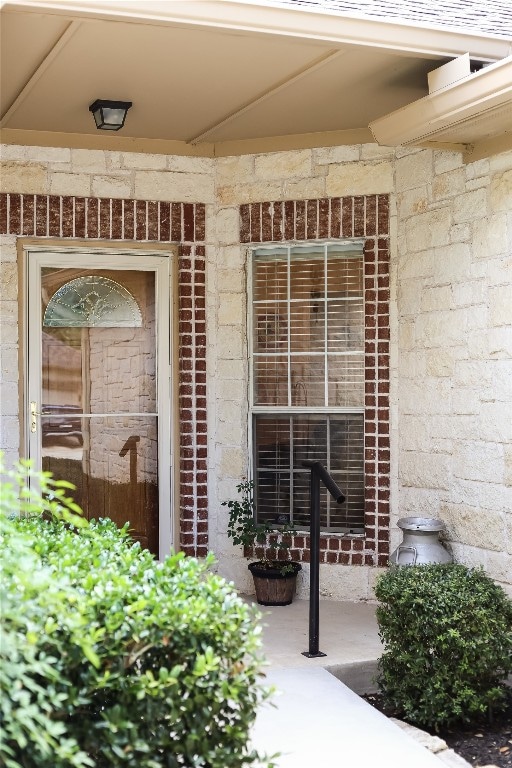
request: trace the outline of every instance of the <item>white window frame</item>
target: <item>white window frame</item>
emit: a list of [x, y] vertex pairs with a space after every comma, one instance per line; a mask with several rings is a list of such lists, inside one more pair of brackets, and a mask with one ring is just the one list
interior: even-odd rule
[[[253, 278], [254, 266], [253, 261], [255, 252], [274, 251], [279, 248], [288, 249], [288, 265], [290, 262], [291, 250], [297, 250], [303, 247], [310, 250], [312, 246], [324, 247], [324, 254], [328, 246], [338, 246], [346, 243], [348, 250], [360, 249], [363, 260], [363, 282], [364, 280], [364, 254], [365, 238], [342, 238], [338, 239], [277, 242], [265, 244], [252, 244], [247, 250], [247, 321], [249, 368], [249, 408], [248, 431], [249, 479], [255, 481], [254, 428], [253, 430], [254, 416], [261, 415], [313, 415], [331, 414], [335, 415], [344, 414], [363, 414], [364, 421], [365, 405], [358, 406], [268, 406], [254, 405], [254, 323]], [[346, 533], [350, 530], [331, 527], [324, 530], [328, 533]], [[364, 519], [361, 524], [361, 529], [352, 533], [362, 533], [364, 529]], [[363, 452], [365, 448], [365, 434], [363, 425]], [[289, 366], [291, 358], [288, 349], [287, 355]], [[328, 379], [326, 375], [324, 386], [328, 387]], [[290, 387], [290, 379], [288, 375], [288, 387]], [[288, 291], [287, 303], [289, 303], [289, 289]], [[364, 286], [363, 288], [363, 306], [364, 304]], [[364, 341], [363, 343], [363, 358], [364, 356]], [[288, 280], [290, 274], [288, 268]], [[288, 400], [292, 401], [289, 395]]]

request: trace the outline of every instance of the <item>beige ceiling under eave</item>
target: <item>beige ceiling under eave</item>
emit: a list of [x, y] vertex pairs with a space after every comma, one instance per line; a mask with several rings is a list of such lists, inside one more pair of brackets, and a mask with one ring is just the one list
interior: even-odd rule
[[491, 153], [512, 149], [512, 55], [434, 92], [370, 123], [370, 128], [376, 141], [383, 145], [415, 145], [440, 142], [456, 142], [466, 146], [466, 160], [476, 160]]
[[[495, 36], [342, 16], [333, 13], [266, 5], [255, 0], [146, 0], [140, 3], [127, 0], [52, 1], [44, 0], [9, 0], [2, 5], [2, 140], [7, 143], [92, 148], [151, 153], [217, 156], [366, 142], [373, 140], [368, 124], [420, 101], [427, 92], [427, 72], [469, 50], [472, 58], [491, 63], [510, 53], [510, 42]], [[125, 128], [114, 136], [96, 130], [87, 106], [98, 97], [134, 101]], [[478, 140], [483, 128], [475, 123], [477, 137], [462, 143], [458, 137], [436, 139], [436, 146], [459, 149]], [[484, 130], [486, 142], [493, 138]]]

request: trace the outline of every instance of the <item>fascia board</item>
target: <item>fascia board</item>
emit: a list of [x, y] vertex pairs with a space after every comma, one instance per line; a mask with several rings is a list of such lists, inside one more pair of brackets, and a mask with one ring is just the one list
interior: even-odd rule
[[512, 104], [512, 55], [484, 69], [372, 122], [369, 126], [375, 139], [379, 144], [393, 146], [413, 143], [432, 136], [447, 128], [482, 114], [490, 110]]
[[127, 22], [244, 31], [250, 33], [269, 34], [315, 40], [343, 45], [355, 45], [426, 57], [455, 57], [469, 51], [474, 59], [485, 61], [495, 61], [509, 55], [512, 49], [512, 41], [497, 36], [423, 26], [413, 23], [379, 20], [350, 16], [341, 16], [333, 12], [268, 5], [256, 2], [235, 0], [187, 0], [131, 2], [127, 0], [54, 1], [48, 0], [7, 0], [2, 7], [4, 11], [30, 12], [62, 15], [73, 18], [92, 18]]

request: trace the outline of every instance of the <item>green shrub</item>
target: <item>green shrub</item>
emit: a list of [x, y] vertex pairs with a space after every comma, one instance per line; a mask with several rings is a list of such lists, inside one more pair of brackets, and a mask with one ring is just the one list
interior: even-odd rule
[[[66, 497], [66, 486], [38, 475], [42, 497], [23, 488], [23, 472], [12, 473], [13, 482], [3, 484], [0, 546], [3, 624], [0, 651], [1, 712], [3, 737], [0, 747], [0, 763], [8, 768], [62, 768], [72, 766], [159, 768], [238, 768], [251, 765], [258, 759], [247, 744], [257, 705], [265, 695], [259, 684], [259, 640], [252, 611], [223, 579], [208, 572], [208, 564], [177, 554], [160, 563], [108, 520], [88, 524], [74, 514], [78, 510]], [[30, 515], [10, 520], [7, 513], [19, 513], [18, 484], [21, 488], [21, 508]]]
[[406, 719], [419, 725], [439, 727], [457, 721], [470, 722], [491, 708], [499, 708], [504, 698], [503, 681], [512, 669], [512, 603], [501, 589], [481, 570], [472, 570], [458, 564], [436, 565], [393, 567], [379, 579], [376, 588], [376, 595], [380, 603], [377, 610], [380, 635], [386, 649], [379, 662], [379, 686], [388, 703]]

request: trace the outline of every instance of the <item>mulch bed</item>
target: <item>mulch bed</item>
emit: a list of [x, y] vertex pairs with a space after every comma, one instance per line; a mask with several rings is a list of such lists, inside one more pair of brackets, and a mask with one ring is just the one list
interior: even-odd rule
[[[444, 740], [448, 746], [465, 759], [468, 763], [476, 768], [480, 766], [495, 766], [499, 768], [512, 768], [512, 688], [507, 688], [507, 706], [502, 712], [494, 714], [492, 722], [487, 719], [483, 719], [470, 726], [462, 725], [458, 727], [454, 726], [443, 728], [437, 733], [433, 730], [422, 728]], [[381, 694], [369, 694], [362, 697], [385, 715], [401, 718], [397, 714], [385, 706]]]

